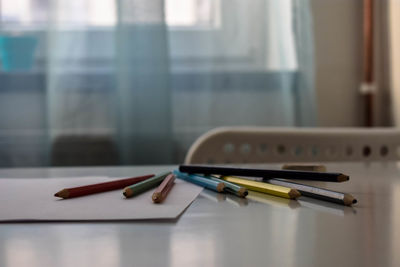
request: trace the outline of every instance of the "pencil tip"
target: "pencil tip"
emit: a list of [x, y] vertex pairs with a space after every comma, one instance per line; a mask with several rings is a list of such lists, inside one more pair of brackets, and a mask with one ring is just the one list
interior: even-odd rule
[[123, 195], [127, 198], [131, 197], [133, 195], [133, 191], [128, 187], [123, 190]]
[[216, 188], [218, 192], [223, 192], [224, 188], [225, 188], [225, 184], [222, 182], [218, 184]]
[[348, 175], [340, 174], [337, 179], [339, 181], [337, 182], [341, 182], [348, 181], [349, 180], [349, 176]]
[[161, 194], [157, 192], [155, 192], [154, 194], [153, 192], [152, 199], [154, 203], [159, 203], [161, 199]]
[[238, 190], [238, 192], [240, 197], [246, 197], [248, 194], [248, 190], [246, 188], [242, 187]]
[[343, 199], [344, 205], [348, 206], [352, 206], [350, 205], [357, 203], [357, 201], [353, 196], [349, 194], [345, 194]]
[[69, 190], [65, 189], [62, 190], [54, 194], [55, 197], [66, 198], [70, 197], [70, 195]]
[[294, 189], [291, 189], [288, 194], [291, 199], [296, 199], [301, 196], [301, 194], [298, 190]]

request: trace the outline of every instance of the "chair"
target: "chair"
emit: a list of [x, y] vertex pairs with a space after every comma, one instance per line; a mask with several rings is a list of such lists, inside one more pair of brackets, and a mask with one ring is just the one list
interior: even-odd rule
[[115, 142], [110, 136], [106, 135], [62, 135], [55, 139], [52, 146], [51, 159], [51, 166], [102, 166], [106, 165], [110, 166], [119, 164], [117, 149]]
[[185, 164], [215, 164], [244, 163], [309, 162], [348, 161], [379, 161], [400, 160], [400, 130], [393, 128], [289, 128], [254, 127], [222, 127], [209, 131], [198, 138], [189, 149], [185, 159]]

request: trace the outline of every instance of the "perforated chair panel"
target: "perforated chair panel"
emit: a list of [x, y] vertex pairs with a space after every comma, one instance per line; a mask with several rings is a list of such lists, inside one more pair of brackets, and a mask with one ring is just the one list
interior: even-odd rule
[[185, 164], [250, 163], [287, 162], [317, 162], [340, 161], [379, 161], [398, 160], [400, 149], [400, 131], [394, 128], [375, 128], [371, 129], [359, 128], [281, 128], [259, 127], [222, 127], [210, 131], [199, 137], [191, 147], [185, 159]]

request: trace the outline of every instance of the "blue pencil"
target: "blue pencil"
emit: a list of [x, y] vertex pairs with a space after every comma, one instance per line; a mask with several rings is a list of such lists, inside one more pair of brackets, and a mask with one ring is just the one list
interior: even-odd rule
[[179, 170], [174, 170], [173, 172], [176, 176], [176, 177], [184, 180], [212, 190], [218, 192], [223, 192], [225, 185], [223, 182], [217, 182], [207, 178], [200, 176], [192, 174], [188, 174], [177, 171]]

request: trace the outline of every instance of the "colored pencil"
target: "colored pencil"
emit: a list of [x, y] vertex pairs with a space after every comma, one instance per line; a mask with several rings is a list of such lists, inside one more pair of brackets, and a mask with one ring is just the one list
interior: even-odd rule
[[175, 169], [174, 173], [177, 177], [184, 180], [198, 185], [217, 192], [223, 192], [226, 185], [222, 182], [217, 182], [199, 175], [189, 174], [183, 173], [176, 170]]
[[290, 188], [277, 185], [275, 185], [263, 182], [259, 182], [251, 180], [245, 179], [229, 176], [222, 176], [221, 178], [229, 182], [237, 184], [251, 190], [268, 194], [285, 198], [294, 199], [295, 199], [301, 196], [301, 195], [298, 190]]
[[167, 176], [171, 173], [170, 172], [167, 172], [163, 173], [143, 181], [127, 187], [124, 188], [123, 195], [127, 198], [129, 198], [137, 195], [145, 191], [155, 187], [159, 185], [165, 178]]
[[54, 196], [66, 199], [69, 198], [79, 197], [87, 195], [105, 192], [124, 188], [126, 186], [141, 182], [154, 176], [154, 174], [150, 174], [148, 175], [123, 179], [107, 182], [77, 187], [71, 188], [66, 188], [56, 193]]
[[233, 183], [231, 183], [225, 180], [220, 179], [216, 177], [210, 176], [209, 178], [217, 182], [223, 182], [225, 185], [224, 190], [225, 192], [233, 194], [243, 198], [247, 196], [248, 194], [248, 192], [246, 188], [239, 186]]
[[276, 185], [284, 186], [296, 189], [300, 192], [302, 196], [305, 196], [322, 200], [336, 203], [349, 206], [358, 202], [352, 195], [348, 194], [321, 188], [302, 184], [286, 181], [278, 179], [263, 179], [267, 182]]
[[161, 203], [165, 199], [172, 188], [174, 184], [175, 179], [175, 175], [171, 174], [169, 174], [162, 182], [155, 191], [152, 196], [152, 199], [154, 203]]
[[197, 165], [180, 165], [179, 169], [181, 172], [190, 173], [203, 174], [208, 175], [215, 174], [224, 175], [245, 176], [252, 177], [275, 178], [280, 178], [302, 180], [327, 181], [325, 182], [341, 182], [349, 180], [349, 176], [345, 175], [341, 173], [317, 172], [298, 171], [286, 170], [257, 169], [253, 168], [220, 167], [213, 166]]

